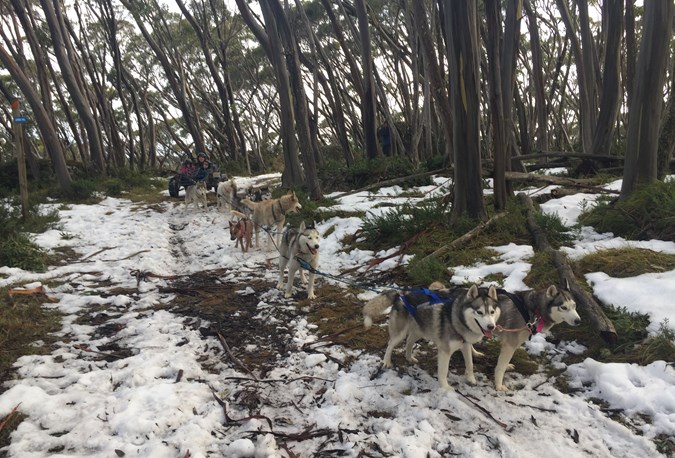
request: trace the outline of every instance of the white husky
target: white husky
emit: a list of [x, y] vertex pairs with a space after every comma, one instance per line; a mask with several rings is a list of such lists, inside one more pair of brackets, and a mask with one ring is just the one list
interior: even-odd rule
[[189, 208], [190, 204], [194, 204], [198, 209], [200, 204], [202, 205], [203, 209], [207, 209], [207, 192], [206, 185], [204, 181], [198, 181], [195, 185], [187, 186], [185, 189], [185, 207], [186, 211]]
[[288, 277], [285, 288], [285, 297], [288, 298], [292, 296], [293, 283], [296, 272], [300, 268], [300, 276], [302, 283], [308, 284], [308, 299], [315, 299], [314, 289], [315, 271], [309, 271], [309, 281], [306, 279], [304, 271], [300, 264], [299, 258], [310, 265], [314, 270], [318, 266], [320, 241], [320, 234], [313, 225], [306, 226], [303, 221], [298, 229], [290, 228], [284, 231], [279, 249], [280, 253], [279, 260], [279, 279], [277, 285], [278, 290], [284, 288], [284, 270], [288, 266]]
[[389, 290], [370, 300], [363, 308], [364, 325], [367, 329], [372, 325], [373, 319], [391, 307], [388, 321], [389, 341], [383, 360], [383, 368], [393, 367], [391, 359], [394, 348], [407, 338], [405, 358], [412, 363], [418, 363], [413, 354], [413, 346], [419, 339], [424, 338], [435, 344], [438, 351], [437, 371], [439, 384], [443, 389], [451, 390], [447, 380], [450, 358], [457, 350], [461, 350], [465, 363], [465, 377], [470, 384], [476, 384], [473, 367], [472, 344], [479, 342], [484, 337], [491, 338], [495, 329], [501, 312], [500, 304], [495, 287], [481, 288], [474, 285], [469, 288], [463, 288], [413, 291], [401, 296], [397, 291]]
[[230, 180], [219, 183], [216, 194], [217, 196], [217, 209], [221, 211], [221, 208], [228, 210], [236, 209], [235, 208], [237, 196], [237, 186], [233, 177]]

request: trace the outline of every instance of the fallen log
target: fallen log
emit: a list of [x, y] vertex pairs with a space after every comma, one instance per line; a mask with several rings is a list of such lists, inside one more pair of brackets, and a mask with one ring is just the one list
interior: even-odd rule
[[609, 162], [612, 161], [616, 161], [623, 162], [624, 158], [620, 156], [613, 156], [597, 154], [589, 154], [581, 152], [561, 151], [539, 151], [539, 152], [523, 155], [514, 156], [510, 159], [513, 161], [520, 161], [534, 159], [539, 159], [547, 157], [566, 158], [572, 158], [589, 159]]
[[430, 258], [435, 258], [441, 256], [451, 249], [455, 248], [459, 245], [468, 241], [475, 237], [491, 225], [498, 219], [506, 215], [506, 212], [502, 212], [495, 215], [486, 221], [481, 223], [470, 231], [454, 240], [449, 244], [441, 247], [428, 255], [421, 260], [423, 262]]
[[550, 185], [570, 186], [572, 187], [586, 189], [596, 192], [600, 192], [616, 194], [620, 194], [620, 191], [607, 189], [593, 184], [593, 180], [585, 179], [575, 179], [567, 177], [563, 177], [548, 175], [543, 175], [531, 173], [517, 172], [509, 171], [505, 173], [505, 179], [509, 181], [519, 181], [540, 183], [544, 183]]
[[549, 243], [543, 230], [536, 221], [535, 216], [536, 212], [531, 198], [523, 193], [519, 193], [518, 197], [526, 206], [527, 210], [527, 214], [526, 218], [528, 229], [534, 238], [537, 249], [550, 254], [554, 264], [558, 271], [560, 284], [566, 285], [572, 294], [578, 306], [584, 308], [603, 340], [609, 344], [617, 344], [618, 338], [613, 323], [605, 314], [601, 307], [589, 293], [580, 286], [572, 269], [565, 255], [558, 250], [554, 250]]
[[415, 179], [421, 177], [434, 175], [449, 171], [446, 169], [438, 169], [438, 170], [423, 172], [410, 175], [402, 177], [399, 177], [371, 184], [356, 190], [349, 191], [332, 197], [336, 199], [366, 191], [377, 188], [394, 185], [411, 179]]

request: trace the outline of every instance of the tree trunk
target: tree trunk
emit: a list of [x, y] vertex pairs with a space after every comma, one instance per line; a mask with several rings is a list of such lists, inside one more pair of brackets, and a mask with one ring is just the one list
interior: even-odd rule
[[541, 44], [536, 16], [533, 11], [529, 0], [524, 0], [524, 7], [528, 17], [528, 27], [530, 39], [530, 48], [532, 55], [532, 68], [533, 72], [532, 76], [535, 95], [535, 116], [537, 121], [536, 138], [536, 148], [541, 151], [549, 150], [548, 121], [547, 116], [548, 114], [544, 82], [543, 70], [544, 66], [543, 62]]
[[78, 114], [87, 134], [90, 154], [96, 171], [105, 176], [105, 164], [98, 127], [86, 96], [80, 89], [75, 71], [71, 64], [65, 39], [63, 23], [64, 19], [61, 13], [62, 6], [60, 4], [56, 10], [50, 0], [40, 0], [47, 21], [54, 50], [61, 72], [62, 76]]
[[507, 142], [505, 130], [503, 96], [502, 92], [501, 67], [501, 2], [497, 0], [485, 0], [487, 37], [486, 44], [489, 70], [488, 71], [489, 100], [494, 164], [493, 184], [494, 194], [494, 206], [497, 211], [504, 210], [508, 198], [505, 179]]
[[[427, 80], [440, 117], [440, 121], [442, 126], [441, 130], [445, 139], [446, 155], [452, 159], [453, 143], [453, 118], [452, 109], [447, 89], [447, 83], [443, 77], [439, 60], [436, 54], [431, 32], [430, 28], [427, 21], [427, 15], [422, 1], [412, 0], [412, 4], [415, 21], [420, 38], [420, 44], [428, 70]], [[427, 128], [431, 128], [430, 124]]]
[[475, 219], [484, 219], [486, 215], [484, 207], [481, 173], [481, 161], [479, 145], [479, 51], [477, 35], [477, 25], [476, 4], [474, 0], [455, 0], [452, 10], [446, 9], [445, 14], [452, 107], [453, 111], [453, 123], [454, 177], [455, 189], [452, 213], [455, 219], [465, 216]]
[[235, 0], [244, 20], [261, 44], [275, 72], [279, 97], [280, 109], [281, 135], [284, 154], [284, 170], [282, 174], [282, 186], [287, 188], [292, 187], [301, 187], [304, 182], [304, 178], [299, 159], [299, 151], [295, 131], [294, 112], [288, 71], [283, 56], [280, 33], [274, 20], [273, 14], [268, 3], [264, 1], [260, 3], [268, 32], [260, 27], [254, 18], [245, 0]]
[[[582, 32], [583, 50], [576, 33], [576, 28], [573, 23], [567, 2], [567, 0], [556, 0], [558, 5], [561, 17], [565, 25], [567, 36], [571, 43], [576, 66], [579, 97], [579, 126], [581, 142], [584, 152], [589, 152], [592, 145], [593, 135], [593, 131], [595, 123], [595, 93], [593, 89], [594, 81], [594, 68], [591, 57], [592, 50], [588, 41], [588, 33]], [[578, 0], [580, 11], [580, 16], [587, 18], [588, 12], [588, 7], [585, 0]]]
[[368, 159], [374, 159], [379, 155], [378, 152], [376, 110], [376, 102], [374, 74], [373, 64], [371, 52], [371, 44], [365, 0], [355, 0], [361, 46], [363, 96], [361, 101], [362, 111], [362, 120], [364, 128], [365, 145], [366, 155]]
[[638, 58], [634, 92], [629, 117], [625, 167], [620, 199], [626, 199], [641, 185], [657, 180], [658, 137], [663, 103], [663, 88], [671, 34], [674, 6], [673, 1], [645, 0], [645, 8], [643, 34]]
[[623, 0], [605, 0], [602, 5], [603, 15], [607, 15], [604, 22], [607, 26], [606, 32], [604, 70], [599, 113], [590, 151], [591, 154], [609, 154], [612, 136], [620, 104], [620, 47], [622, 32]]
[[28, 79], [9, 54], [4, 47], [0, 43], [0, 59], [26, 98], [36, 118], [36, 125], [42, 136], [43, 144], [50, 156], [51, 160], [60, 189], [66, 192], [70, 192], [72, 188], [72, 181], [66, 165], [62, 144], [59, 138], [53, 123], [53, 118], [47, 112], [41, 102], [40, 96], [36, 93]]
[[291, 89], [293, 93], [292, 97], [295, 123], [295, 131], [298, 137], [300, 150], [302, 155], [305, 174], [305, 181], [310, 197], [315, 200], [320, 200], [323, 196], [318, 177], [316, 159], [319, 153], [315, 151], [315, 143], [311, 138], [310, 119], [307, 99], [303, 83], [298, 55], [299, 50], [285, 13], [278, 0], [268, 0], [272, 15], [281, 39], [284, 50], [285, 62], [288, 72]]

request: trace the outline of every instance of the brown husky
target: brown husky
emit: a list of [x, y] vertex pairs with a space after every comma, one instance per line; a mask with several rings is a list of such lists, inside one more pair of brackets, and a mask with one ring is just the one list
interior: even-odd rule
[[[295, 192], [290, 191], [285, 195], [276, 199], [264, 200], [260, 202], [254, 202], [249, 199], [243, 199], [242, 203], [253, 210], [252, 219], [255, 226], [255, 243], [257, 249], [259, 246], [259, 234], [261, 226], [276, 226], [276, 246], [279, 247], [282, 233], [285, 222], [286, 214], [296, 212], [302, 208], [296, 195]], [[271, 250], [272, 235], [268, 238], [267, 251]]]

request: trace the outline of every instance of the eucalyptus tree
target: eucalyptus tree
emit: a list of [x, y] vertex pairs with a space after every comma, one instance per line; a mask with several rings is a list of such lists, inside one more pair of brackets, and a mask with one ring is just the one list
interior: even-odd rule
[[[309, 116], [306, 94], [301, 73], [299, 51], [296, 39], [289, 24], [287, 15], [277, 0], [260, 1], [260, 5], [264, 20], [264, 26], [256, 19], [246, 3], [242, 0], [236, 0], [243, 19], [259, 41], [274, 70], [280, 103], [281, 136], [284, 153], [284, 170], [282, 174], [282, 184], [288, 187], [306, 185], [312, 198], [320, 198], [322, 193], [318, 177], [315, 159], [317, 155], [313, 152], [314, 142], [310, 139]], [[300, 167], [298, 153], [302, 154], [304, 172]]]
[[672, 26], [675, 4], [671, 1], [645, 0], [643, 31], [636, 68], [635, 83], [630, 107], [623, 181], [620, 198], [625, 199], [643, 185], [658, 179], [658, 142], [663, 103], [663, 91], [667, 64], [672, 38]]
[[[66, 164], [64, 146], [58, 134], [58, 129], [54, 115], [49, 88], [49, 81], [44, 77], [49, 73], [45, 71], [46, 54], [39, 44], [35, 30], [26, 11], [25, 4], [18, 0], [12, 0], [11, 8], [6, 3], [3, 7], [3, 22], [7, 19], [11, 19], [7, 25], [7, 29], [0, 27], [0, 36], [3, 40], [0, 44], [0, 60], [9, 73], [31, 108], [35, 124], [41, 136], [44, 149], [49, 155], [60, 188], [67, 192], [71, 190], [72, 181]], [[23, 41], [24, 37], [28, 40], [31, 51], [35, 57], [31, 65], [23, 54]], [[14, 29], [15, 42], [4, 31]], [[17, 94], [3, 93], [6, 98], [19, 96]], [[16, 17], [21, 27], [17, 26]]]
[[445, 29], [448, 52], [448, 66], [453, 119], [454, 180], [455, 186], [452, 212], [455, 219], [465, 216], [475, 219], [482, 219], [486, 216], [483, 199], [481, 161], [479, 145], [479, 86], [479, 56], [477, 16], [477, 4], [472, 0], [456, 0], [445, 12]]
[[[163, 69], [162, 77], [166, 82], [181, 114], [187, 131], [192, 139], [195, 149], [199, 151], [207, 151], [202, 129], [200, 116], [188, 81], [189, 73], [196, 71], [193, 67], [188, 66], [183, 53], [189, 51], [186, 35], [175, 36], [180, 30], [174, 14], [167, 11], [165, 6], [161, 5], [155, 0], [145, 0], [141, 2], [135, 2], [127, 0], [120, 1], [131, 14], [138, 28]], [[152, 23], [152, 31], [147, 27]]]
[[437, 53], [431, 29], [428, 18], [436, 14], [433, 10], [428, 16], [423, 3], [415, 0], [411, 0], [413, 13], [414, 23], [419, 34], [420, 48], [423, 54], [425, 64], [424, 68], [426, 77], [429, 85], [431, 94], [436, 104], [438, 115], [441, 120], [442, 131], [445, 138], [446, 149], [445, 154], [454, 160], [452, 152], [454, 151], [454, 134], [453, 111], [447, 89], [447, 83], [443, 74], [442, 66], [443, 56]]
[[90, 158], [96, 172], [105, 176], [106, 172], [102, 141], [98, 124], [95, 118], [91, 103], [86, 94], [85, 79], [81, 71], [81, 67], [78, 63], [78, 56], [68, 33], [66, 24], [68, 20], [64, 14], [65, 8], [59, 2], [56, 7], [50, 0], [40, 0], [51, 38], [53, 48], [63, 80], [66, 85], [71, 100], [83, 125], [87, 136]]

